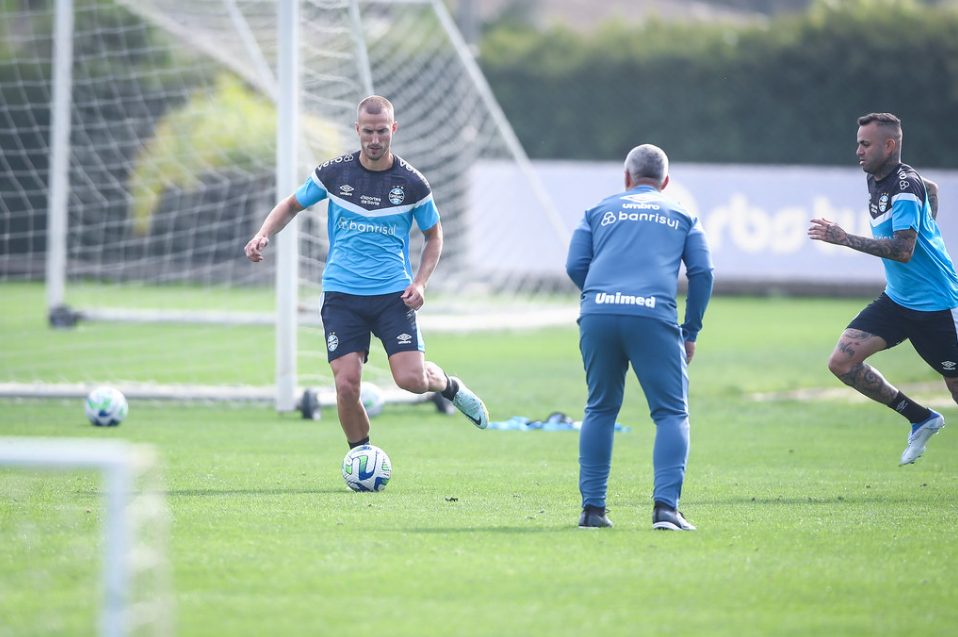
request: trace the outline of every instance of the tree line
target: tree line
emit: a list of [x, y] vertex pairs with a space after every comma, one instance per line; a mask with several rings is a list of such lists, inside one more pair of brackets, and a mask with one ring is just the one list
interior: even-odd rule
[[479, 62], [503, 109], [530, 157], [592, 160], [621, 159], [633, 145], [644, 142], [659, 144], [676, 160], [694, 162], [846, 165], [854, 158], [856, 117], [872, 111], [892, 111], [904, 119], [906, 161], [925, 167], [958, 167], [958, 128], [952, 121], [958, 110], [958, 11], [951, 7], [896, 0], [852, 0], [829, 2], [822, 0], [800, 14], [783, 15], [757, 25], [648, 22], [638, 25], [609, 24], [588, 35], [557, 27], [545, 32], [514, 23], [491, 28], [481, 40]]

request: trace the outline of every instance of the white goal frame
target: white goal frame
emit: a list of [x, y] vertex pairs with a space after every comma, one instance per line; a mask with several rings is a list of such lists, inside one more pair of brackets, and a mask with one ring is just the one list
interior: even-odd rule
[[[102, 573], [103, 594], [99, 632], [100, 637], [125, 637], [129, 635], [132, 622], [130, 592], [132, 563], [135, 551], [134, 525], [131, 520], [130, 509], [136, 476], [156, 465], [156, 456], [152, 448], [144, 445], [135, 445], [122, 441], [101, 441], [85, 439], [18, 437], [0, 437], [0, 467], [5, 466], [44, 470], [62, 470], [87, 469], [99, 471], [102, 475], [105, 506], [105, 517], [103, 529], [104, 547]], [[161, 600], [164, 607], [151, 610], [140, 607], [136, 612], [151, 613], [151, 624], [157, 626], [156, 635], [169, 635], [171, 623], [166, 600]], [[165, 555], [144, 560], [157, 568], [165, 559]]]
[[[290, 412], [298, 408], [297, 334], [304, 317], [299, 317], [299, 218], [295, 218], [276, 238], [275, 313], [247, 313], [234, 317], [226, 313], [180, 312], [66, 308], [67, 232], [72, 97], [71, 92], [73, 56], [74, 0], [56, 0], [53, 51], [53, 79], [51, 103], [51, 155], [48, 191], [46, 271], [46, 301], [48, 317], [70, 323], [78, 319], [202, 323], [217, 322], [275, 324], [275, 373], [273, 401], [278, 412]], [[224, 12], [231, 17], [243, 42], [255, 63], [244, 69], [212, 50], [206, 51], [258, 88], [277, 104], [276, 193], [287, 193], [296, 190], [300, 129], [300, 0], [277, 0], [277, 69], [274, 75], [253, 37], [248, 36], [248, 27], [234, 0], [223, 0]], [[369, 93], [375, 92], [362, 23], [361, 5], [404, 4], [431, 7], [513, 159], [543, 210], [546, 222], [558, 238], [567, 239], [570, 234], [483, 76], [466, 43], [441, 0], [347, 0], [362, 88]], [[177, 35], [178, 26], [132, 0], [116, 0]], [[222, 400], [231, 400], [234, 393], [226, 390]], [[164, 398], [168, 392], [160, 392], [155, 397]], [[205, 387], [205, 399], [211, 397]]]

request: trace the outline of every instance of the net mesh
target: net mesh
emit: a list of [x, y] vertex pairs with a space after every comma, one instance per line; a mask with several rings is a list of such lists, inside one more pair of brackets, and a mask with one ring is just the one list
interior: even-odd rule
[[[95, 363], [114, 343], [73, 339], [78, 352], [100, 351], [89, 363], [101, 373], [63, 371], [58, 379], [27, 365], [5, 369], [6, 380], [100, 381], [114, 379], [142, 382], [225, 383], [269, 384], [271, 358], [240, 374], [247, 344], [269, 342], [273, 311], [274, 258], [254, 265], [243, 258], [242, 248], [276, 201], [277, 4], [275, 0], [75, 0], [68, 173], [65, 304], [89, 318], [134, 319], [146, 323], [172, 317], [196, 324], [168, 336], [152, 326], [122, 329], [124, 351], [140, 348], [140, 364]], [[482, 307], [474, 299], [513, 304], [563, 289], [564, 228], [539, 188], [520, 149], [440, 1], [301, 0], [299, 11], [301, 131], [297, 159], [300, 180], [320, 161], [354, 149], [355, 104], [370, 91], [388, 96], [395, 106], [400, 127], [393, 148], [428, 177], [444, 221], [444, 257], [431, 282], [431, 311]], [[0, 1], [0, 93], [0, 283], [43, 280], [45, 264], [53, 61], [54, 0]], [[324, 204], [300, 214], [299, 311], [303, 317], [299, 341], [306, 383], [329, 376], [311, 352], [323, 352], [322, 334], [316, 334], [321, 274], [328, 247]], [[522, 217], [504, 212], [501, 197], [521, 201]], [[422, 236], [415, 230], [410, 251], [415, 267]], [[43, 360], [48, 354], [33, 350], [22, 359]], [[176, 341], [191, 344], [188, 356]]]

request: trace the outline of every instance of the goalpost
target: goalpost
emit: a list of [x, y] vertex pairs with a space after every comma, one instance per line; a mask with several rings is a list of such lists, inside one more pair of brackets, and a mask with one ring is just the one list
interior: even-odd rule
[[[25, 387], [37, 386], [37, 395], [94, 382], [127, 383], [139, 395], [216, 397], [215, 386], [231, 401], [240, 392], [261, 397], [265, 383], [279, 411], [291, 411], [303, 386], [330, 385], [318, 312], [321, 272], [328, 246], [324, 205], [304, 212], [275, 240], [264, 264], [246, 263], [241, 249], [278, 198], [296, 189], [317, 162], [354, 148], [355, 104], [368, 93], [383, 93], [396, 104], [400, 129], [394, 149], [429, 178], [444, 221], [445, 249], [422, 320], [441, 325], [467, 305], [509, 325], [529, 317], [558, 290], [569, 291], [562, 267], [568, 230], [542, 186], [441, 0], [47, 0], [11, 14], [0, 54], [0, 90], [15, 97], [0, 108], [0, 134], [6, 162], [20, 166], [0, 189], [0, 223], [11, 230], [0, 241], [0, 283], [44, 279], [49, 322], [66, 328], [78, 323], [119, 335], [137, 364], [113, 361], [87, 373], [53, 376], [26, 361], [0, 378], [0, 395], [23, 395]], [[523, 218], [505, 218], [497, 201], [505, 196], [522, 202]], [[96, 345], [55, 336], [60, 352], [87, 352]], [[371, 359], [370, 379], [388, 384], [388, 364]], [[262, 354], [264, 341], [272, 341], [272, 369], [250, 356], [250, 347]], [[415, 232], [410, 254], [417, 259], [422, 236]], [[98, 320], [125, 327], [113, 329], [92, 327]], [[181, 326], [167, 336], [167, 323]]]
[[[172, 635], [172, 609], [170, 577], [167, 556], [169, 517], [154, 452], [150, 447], [118, 441], [99, 441], [84, 439], [0, 438], [0, 483], [7, 498], [0, 510], [0, 527], [4, 527], [3, 568], [14, 575], [46, 568], [62, 568], [62, 560], [80, 560], [82, 556], [70, 554], [100, 545], [102, 551], [98, 634], [104, 637], [125, 637], [131, 635]], [[101, 473], [103, 509], [98, 539], [69, 550], [57, 545], [57, 531], [67, 533], [69, 546], [87, 540], [72, 528], [74, 516], [67, 516], [69, 530], [53, 528], [61, 521], [54, 512], [79, 506], [73, 494], [62, 494], [69, 502], [59, 503], [50, 493], [50, 477], [42, 478], [40, 483], [32, 485], [28, 474], [35, 471], [65, 473], [74, 470], [92, 470]], [[45, 543], [52, 544], [46, 549], [60, 554], [60, 563], [47, 565], [35, 548], [18, 551], [18, 547], [41, 546]], [[43, 590], [49, 600], [39, 608], [44, 615], [57, 612], [53, 600], [65, 591]], [[52, 633], [73, 632], [77, 622], [62, 619], [66, 624], [49, 626]], [[31, 609], [7, 608], [4, 613], [11, 622]], [[75, 575], [54, 580], [73, 582], [74, 588], [83, 581]], [[30, 634], [48, 634], [39, 625], [32, 625]], [[13, 591], [7, 590], [0, 596], [13, 602]]]

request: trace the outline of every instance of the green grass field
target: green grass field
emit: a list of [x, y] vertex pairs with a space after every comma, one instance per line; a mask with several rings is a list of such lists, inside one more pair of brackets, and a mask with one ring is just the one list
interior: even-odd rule
[[[578, 530], [577, 435], [573, 432], [476, 431], [464, 418], [442, 416], [426, 405], [391, 407], [373, 421], [373, 442], [389, 452], [395, 472], [387, 490], [374, 495], [348, 492], [338, 471], [346, 446], [333, 411], [312, 422], [264, 408], [169, 405], [132, 401], [129, 419], [115, 430], [86, 425], [80, 401], [0, 401], [0, 435], [122, 439], [154, 445], [161, 455], [172, 524], [168, 557], [172, 568], [176, 634], [180, 637], [363, 634], [399, 636], [728, 635], [947, 635], [958, 631], [954, 589], [958, 583], [958, 433], [946, 427], [915, 466], [897, 467], [908, 429], [901, 418], [880, 405], [853, 401], [852, 389], [815, 400], [753, 400], [753, 394], [817, 388], [842, 390], [824, 364], [841, 330], [864, 301], [716, 298], [710, 308], [691, 371], [692, 447], [681, 508], [700, 529], [697, 533], [657, 533], [650, 530], [653, 430], [638, 384], [631, 378], [620, 420], [633, 430], [617, 435], [608, 502], [614, 529]], [[99, 514], [99, 483], [90, 475], [52, 476], [26, 506], [5, 485], [16, 478], [8, 469], [0, 476], [0, 536], [10, 537], [16, 515], [67, 528], [48, 532], [49, 572], [30, 574], [37, 555], [22, 542], [0, 542], [0, 635], [91, 634], [90, 577], [70, 573], [71, 524], [89, 534]], [[540, 418], [557, 409], [580, 419], [585, 393], [575, 328], [463, 335], [427, 334], [430, 358], [464, 379], [486, 399], [495, 421], [518, 415]], [[907, 344], [873, 359], [886, 376], [919, 398], [940, 406], [949, 420], [958, 416], [942, 384]], [[43, 338], [47, 328], [7, 315], [4, 361], [24, 361], [26, 343]], [[51, 633], [38, 629], [36, 617], [55, 611], [62, 616]], [[9, 363], [0, 362], [0, 377], [10, 378]]]

